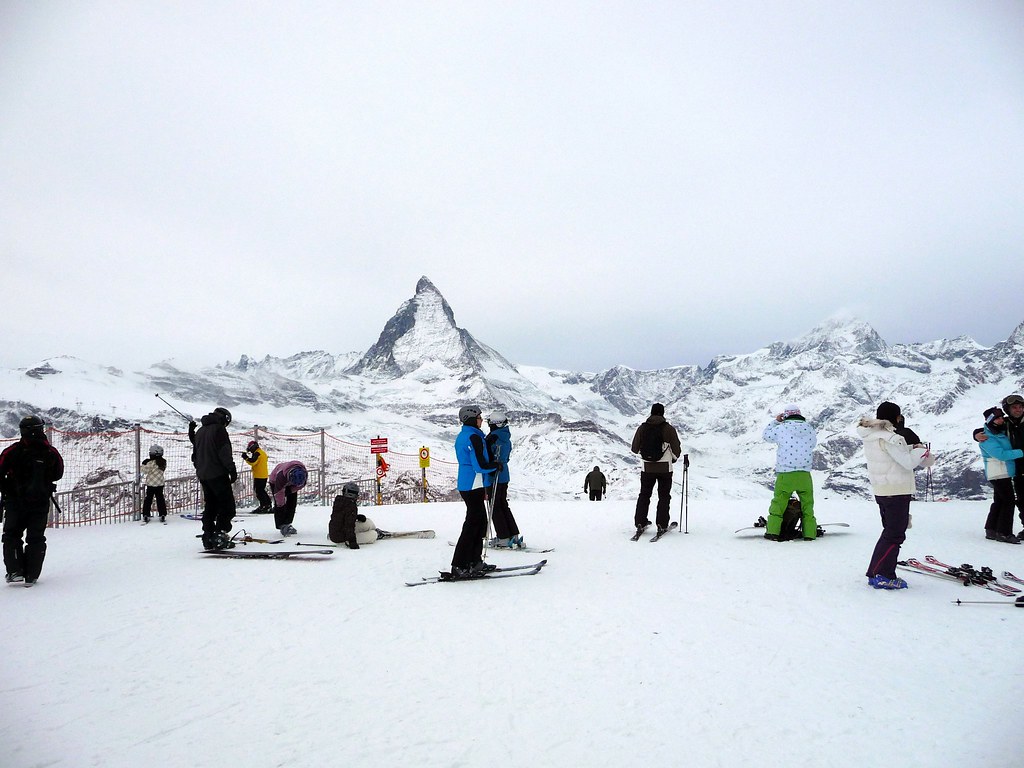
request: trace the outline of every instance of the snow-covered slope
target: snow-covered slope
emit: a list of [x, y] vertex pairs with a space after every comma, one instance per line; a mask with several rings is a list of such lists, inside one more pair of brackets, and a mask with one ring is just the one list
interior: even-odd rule
[[0, 431], [13, 436], [20, 414], [37, 410], [60, 428], [80, 430], [123, 428], [134, 422], [160, 429], [181, 428], [181, 418], [152, 395], [157, 392], [193, 416], [220, 404], [233, 410], [236, 428], [258, 424], [281, 431], [323, 428], [347, 440], [362, 441], [386, 433], [398, 450], [430, 445], [438, 457], [446, 454], [458, 428], [455, 416], [460, 405], [473, 401], [487, 410], [500, 408], [510, 413], [515, 449], [512, 459], [513, 492], [523, 498], [571, 497], [582, 490], [583, 477], [596, 463], [608, 474], [613, 498], [635, 494], [638, 465], [627, 446], [654, 401], [663, 402], [691, 458], [691, 493], [761, 496], [772, 481], [773, 448], [759, 439], [763, 427], [783, 403], [797, 402], [820, 433], [815, 465], [817, 486], [826, 494], [867, 496], [863, 462], [851, 425], [885, 398], [902, 404], [908, 423], [940, 456], [932, 474], [936, 495], [979, 499], [987, 490], [970, 434], [985, 409], [1007, 394], [1024, 389], [1024, 322], [1004, 341], [988, 349], [967, 337], [889, 346], [864, 320], [833, 316], [797, 339], [772, 344], [748, 354], [716, 357], [707, 367], [681, 366], [643, 372], [620, 366], [599, 372], [576, 372], [515, 365], [456, 324], [454, 310], [428, 278], [422, 277], [414, 294], [386, 323], [378, 341], [363, 354], [305, 351], [286, 358], [244, 356], [236, 362], [190, 371], [166, 360], [141, 371], [124, 371], [68, 357], [45, 360], [29, 370], [0, 370], [0, 391], [6, 412]]

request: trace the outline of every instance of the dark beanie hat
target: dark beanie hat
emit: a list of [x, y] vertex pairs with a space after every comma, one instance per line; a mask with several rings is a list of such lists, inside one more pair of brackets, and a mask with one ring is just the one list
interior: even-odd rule
[[1000, 418], [1004, 416], [1003, 412], [1000, 408], [996, 407], [992, 407], [985, 410], [983, 415], [985, 419], [986, 424], [996, 418]]
[[664, 405], [660, 403], [656, 403], [652, 405], [651, 411], [651, 415], [664, 415]]
[[876, 418], [886, 420], [895, 425], [901, 413], [900, 407], [894, 403], [887, 401], [880, 403], [876, 411]]

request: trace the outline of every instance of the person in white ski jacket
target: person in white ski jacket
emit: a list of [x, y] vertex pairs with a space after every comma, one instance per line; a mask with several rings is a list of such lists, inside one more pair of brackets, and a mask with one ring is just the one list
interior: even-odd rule
[[883, 529], [874, 549], [866, 574], [871, 586], [881, 589], [906, 589], [906, 582], [896, 576], [895, 570], [901, 545], [905, 540], [910, 518], [910, 504], [915, 488], [914, 469], [919, 466], [931, 466], [935, 461], [929, 449], [923, 446], [911, 448], [902, 436], [896, 434], [896, 426], [901, 412], [899, 406], [890, 402], [883, 402], [877, 407], [875, 419], [861, 418], [856, 430], [863, 442], [869, 480], [880, 511]]
[[763, 440], [777, 444], [774, 496], [770, 504], [765, 536], [768, 540], [779, 541], [783, 520], [783, 514], [793, 493], [799, 497], [803, 517], [802, 528], [804, 540], [815, 540], [817, 533], [817, 525], [813, 510], [814, 506], [813, 484], [811, 474], [813, 452], [816, 445], [816, 430], [803, 418], [798, 405], [787, 405], [763, 431]]

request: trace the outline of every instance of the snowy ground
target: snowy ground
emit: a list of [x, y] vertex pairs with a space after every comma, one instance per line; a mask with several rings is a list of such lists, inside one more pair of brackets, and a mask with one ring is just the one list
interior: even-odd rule
[[[872, 591], [862, 575], [880, 526], [871, 502], [820, 500], [819, 520], [852, 523], [814, 543], [768, 543], [755, 532], [732, 533], [765, 512], [765, 501], [690, 501], [689, 532], [631, 544], [631, 502], [513, 503], [528, 543], [556, 547], [540, 576], [409, 588], [402, 583], [447, 566], [462, 518], [461, 503], [367, 509], [382, 529], [435, 528], [437, 539], [382, 541], [357, 551], [341, 550], [328, 561], [216, 561], [198, 554], [197, 523], [176, 518], [167, 526], [129, 524], [52, 531], [44, 573], [37, 587], [3, 589], [0, 643], [0, 763], [6, 768], [298, 766], [811, 766], [922, 765], [997, 768], [1022, 764], [1016, 730], [1024, 679], [1019, 657], [1024, 611], [1004, 605], [954, 605], [954, 598], [1010, 601], [984, 589], [909, 574], [909, 591]], [[977, 502], [914, 504], [914, 522], [902, 554], [1024, 573], [1024, 548], [984, 541], [981, 529], [987, 505]], [[297, 542], [326, 541], [327, 507], [302, 507], [296, 516]], [[271, 519], [259, 516], [239, 522], [255, 535], [272, 533]], [[501, 564], [530, 562], [533, 555], [507, 552], [490, 558]]]

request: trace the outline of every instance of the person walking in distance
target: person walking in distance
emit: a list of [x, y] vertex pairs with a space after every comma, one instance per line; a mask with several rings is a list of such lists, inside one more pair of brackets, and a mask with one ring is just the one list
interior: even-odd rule
[[492, 459], [487, 449], [485, 436], [480, 428], [483, 422], [482, 410], [473, 404], [460, 408], [459, 417], [462, 426], [454, 445], [458, 465], [457, 488], [466, 506], [466, 515], [461, 533], [456, 545], [453, 557], [451, 574], [454, 579], [472, 578], [493, 570], [494, 566], [484, 563], [482, 559], [483, 540], [487, 532], [486, 489], [492, 482], [493, 473], [502, 469], [501, 463]]
[[914, 469], [919, 466], [931, 466], [935, 461], [929, 450], [923, 446], [911, 448], [902, 436], [896, 434], [896, 426], [899, 422], [900, 407], [887, 401], [879, 404], [874, 418], [861, 418], [856, 430], [863, 442], [869, 480], [880, 512], [883, 529], [872, 554], [866, 574], [869, 585], [877, 589], [902, 589], [907, 587], [906, 581], [896, 576], [895, 571], [901, 545], [905, 540], [910, 518], [910, 505], [915, 489]]
[[510, 479], [509, 458], [512, 451], [512, 445], [507, 415], [502, 411], [495, 411], [488, 418], [489, 434], [485, 437], [490, 457], [500, 460], [502, 466], [493, 485], [492, 517], [495, 539], [489, 543], [496, 547], [518, 548], [524, 546], [524, 541], [508, 503], [508, 487]]
[[192, 460], [204, 495], [204, 507], [202, 515], [202, 542], [205, 549], [226, 549], [234, 546], [229, 537], [236, 508], [232, 486], [237, 479], [237, 470], [233, 460], [231, 445], [227, 427], [231, 422], [231, 413], [225, 408], [219, 407], [201, 418], [201, 426], [197, 432], [195, 421], [189, 423], [189, 438], [193, 446]]
[[297, 493], [307, 485], [308, 473], [304, 463], [297, 461], [290, 461], [276, 465], [269, 477], [269, 485], [270, 491], [273, 496], [275, 525], [284, 537], [298, 533], [292, 525], [297, 507]]
[[155, 498], [158, 514], [161, 522], [166, 523], [167, 508], [164, 495], [166, 460], [163, 456], [163, 448], [159, 445], [152, 445], [149, 451], [149, 458], [142, 461], [141, 470], [146, 487], [143, 506], [143, 523], [149, 523], [151, 515], [152, 505]]
[[258, 506], [252, 510], [253, 514], [264, 514], [272, 511], [271, 499], [266, 490], [269, 476], [268, 463], [268, 455], [255, 439], [248, 443], [246, 451], [240, 455], [251, 468], [254, 494], [258, 502]]
[[777, 445], [775, 471], [776, 475], [773, 499], [770, 504], [765, 536], [768, 540], [779, 541], [783, 522], [783, 514], [794, 492], [799, 498], [803, 518], [802, 523], [803, 539], [807, 541], [814, 540], [817, 534], [817, 525], [813, 510], [814, 506], [813, 481], [810, 473], [817, 433], [801, 414], [799, 405], [787, 405], [763, 430], [763, 439]]
[[2, 493], [3, 517], [2, 547], [7, 583], [21, 583], [31, 587], [39, 578], [47, 549], [45, 532], [48, 518], [50, 498], [55, 490], [55, 483], [63, 477], [64, 463], [59, 452], [47, 441], [42, 418], [32, 415], [22, 419], [19, 424], [21, 439], [6, 448], [0, 455], [0, 489]]
[[600, 471], [599, 466], [595, 465], [592, 471], [586, 475], [583, 489], [585, 494], [589, 492], [589, 499], [592, 501], [601, 501], [603, 495], [606, 491], [607, 482], [604, 474]]
[[671, 486], [673, 473], [672, 466], [682, 453], [677, 432], [673, 426], [665, 420], [663, 403], [655, 403], [647, 420], [638, 427], [631, 444], [632, 453], [640, 455], [643, 462], [640, 478], [640, 490], [635, 508], [634, 523], [639, 534], [651, 525], [648, 515], [650, 503], [655, 485], [659, 491], [656, 512], [656, 522], [659, 534], [668, 529], [670, 518]]

